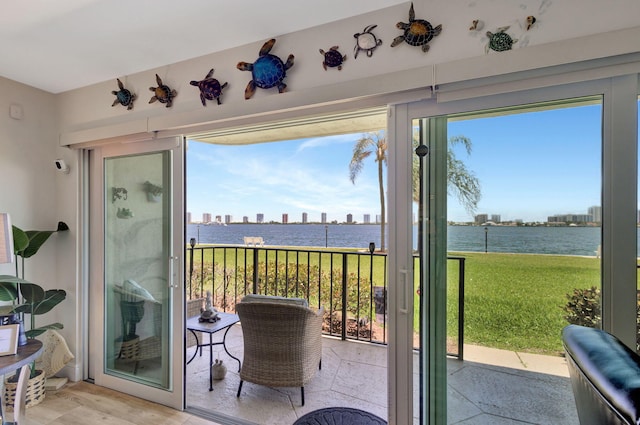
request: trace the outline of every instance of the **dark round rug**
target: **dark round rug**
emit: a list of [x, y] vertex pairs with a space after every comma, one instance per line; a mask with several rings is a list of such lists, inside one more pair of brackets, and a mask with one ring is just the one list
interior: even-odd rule
[[333, 407], [316, 410], [306, 414], [298, 419], [293, 425], [387, 425], [386, 421], [379, 417], [370, 413], [358, 409], [342, 407]]

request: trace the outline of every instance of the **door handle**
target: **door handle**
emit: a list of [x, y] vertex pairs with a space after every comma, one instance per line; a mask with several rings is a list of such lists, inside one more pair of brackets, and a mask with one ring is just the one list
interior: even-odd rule
[[407, 285], [408, 269], [400, 269], [399, 271], [401, 284], [400, 292], [401, 290], [400, 299], [401, 303], [400, 305], [399, 312], [403, 314], [408, 314], [408, 296]]

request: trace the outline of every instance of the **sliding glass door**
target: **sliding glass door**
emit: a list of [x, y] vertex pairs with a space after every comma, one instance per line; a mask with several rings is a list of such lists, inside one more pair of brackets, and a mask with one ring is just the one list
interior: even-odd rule
[[182, 141], [178, 139], [102, 147], [95, 150], [92, 163], [92, 175], [96, 180], [92, 188], [97, 192], [93, 206], [101, 225], [92, 227], [96, 247], [92, 270], [93, 280], [90, 304], [93, 315], [91, 348], [95, 356], [91, 356], [93, 376], [97, 384], [132, 394], [180, 409], [183, 407], [183, 309], [183, 239], [184, 229], [182, 193]]

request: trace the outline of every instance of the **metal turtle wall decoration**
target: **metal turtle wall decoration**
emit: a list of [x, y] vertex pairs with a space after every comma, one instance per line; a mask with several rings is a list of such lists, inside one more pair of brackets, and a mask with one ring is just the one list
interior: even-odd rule
[[371, 31], [377, 27], [377, 25], [370, 25], [364, 28], [363, 32], [354, 34], [354, 38], [356, 39], [356, 43], [354, 49], [354, 59], [357, 59], [358, 53], [365, 50], [367, 57], [371, 57], [375, 49], [382, 44], [382, 40], [378, 39], [375, 34]]
[[112, 91], [111, 93], [117, 97], [112, 104], [112, 107], [118, 104], [120, 104], [130, 110], [133, 108], [133, 103], [136, 99], [136, 94], [132, 93], [124, 87], [123, 83], [118, 79], [117, 80], [119, 91]]
[[487, 31], [486, 35], [490, 39], [485, 47], [485, 53], [489, 53], [489, 50], [493, 50], [497, 52], [501, 52], [511, 50], [514, 43], [515, 43], [519, 40], [513, 38], [508, 34], [505, 31], [509, 29], [509, 26], [496, 29], [498, 30], [494, 33]]
[[213, 67], [203, 80], [197, 81], [194, 80], [190, 81], [190, 85], [198, 87], [200, 91], [200, 98], [203, 106], [206, 106], [206, 100], [216, 100], [218, 105], [221, 105], [220, 97], [224, 88], [228, 85], [227, 81], [222, 85], [218, 80], [212, 77], [214, 70]]
[[278, 56], [269, 54], [276, 41], [275, 39], [269, 39], [262, 47], [259, 52], [259, 57], [254, 63], [240, 62], [237, 64], [237, 68], [242, 71], [251, 71], [252, 77], [245, 90], [245, 99], [249, 99], [254, 95], [256, 88], [268, 89], [274, 87], [278, 88], [279, 93], [283, 93], [287, 86], [284, 82], [286, 75], [286, 71], [292, 67], [294, 63], [294, 55], [290, 53], [285, 64]]
[[347, 55], [342, 55], [339, 51], [339, 46], [332, 46], [326, 53], [323, 49], [319, 49], [320, 54], [323, 55], [324, 59], [322, 64], [325, 71], [329, 68], [336, 68], [341, 71], [343, 62], [347, 59]]
[[420, 46], [423, 52], [428, 52], [430, 47], [428, 44], [432, 39], [440, 34], [442, 30], [442, 25], [432, 26], [430, 22], [422, 19], [416, 19], [413, 4], [412, 2], [409, 12], [409, 23], [399, 22], [395, 25], [398, 29], [403, 30], [403, 34], [395, 38], [391, 43], [391, 47], [394, 47], [402, 43], [403, 41], [412, 46]]
[[148, 103], [153, 103], [157, 101], [164, 104], [168, 108], [172, 106], [172, 101], [177, 95], [177, 91], [172, 89], [168, 86], [163, 83], [160, 77], [156, 73], [156, 81], [158, 85], [157, 87], [150, 87], [149, 90], [155, 93], [154, 94]]

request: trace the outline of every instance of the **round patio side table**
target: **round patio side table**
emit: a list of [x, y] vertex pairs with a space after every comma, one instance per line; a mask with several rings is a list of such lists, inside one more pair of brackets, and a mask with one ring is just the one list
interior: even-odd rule
[[387, 425], [386, 421], [377, 416], [362, 410], [344, 407], [329, 407], [310, 412], [299, 418], [293, 425]]

